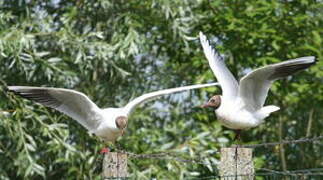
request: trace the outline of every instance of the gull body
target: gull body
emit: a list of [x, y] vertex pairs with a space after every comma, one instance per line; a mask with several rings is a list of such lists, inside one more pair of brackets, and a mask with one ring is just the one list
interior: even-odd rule
[[218, 83], [210, 83], [208, 84], [201, 84], [181, 87], [162, 90], [145, 94], [136, 98], [129, 102], [126, 106], [118, 108], [109, 108], [101, 109], [84, 94], [74, 90], [59, 88], [33, 87], [27, 86], [8, 86], [8, 90], [25, 98], [32, 100], [45, 106], [53, 108], [69, 116], [78, 122], [90, 132], [96, 135], [105, 141], [110, 142], [114, 142], [117, 138], [123, 134], [128, 122], [128, 118], [135, 107], [147, 101], [160, 96], [182, 91], [218, 85]]
[[237, 130], [237, 135], [239, 136], [241, 130], [255, 127], [263, 123], [265, 118], [269, 116], [273, 112], [279, 110], [280, 108], [274, 105], [264, 105], [268, 92], [273, 82], [278, 79], [283, 78], [301, 70], [308, 68], [315, 63], [315, 57], [311, 56], [303, 57], [261, 67], [252, 71], [246, 75], [238, 82], [226, 66], [223, 59], [209, 44], [204, 34], [200, 32], [200, 39], [204, 53], [213, 72], [221, 86], [222, 90], [222, 95], [215, 95], [202, 107], [209, 107], [215, 110], [218, 119], [222, 125], [231, 129]]
[[219, 121], [225, 126], [231, 129], [244, 129], [257, 126], [257, 125], [261, 123], [261, 118], [259, 118], [256, 114], [249, 111], [244, 108], [244, 104], [242, 100], [239, 97], [237, 100], [233, 101], [222, 101], [223, 103], [219, 108], [215, 110], [215, 112], [217, 116]]
[[119, 117], [128, 117], [126, 112], [122, 109], [124, 108], [104, 108], [106, 109], [102, 109], [100, 113], [98, 113], [100, 122], [96, 128], [92, 130], [89, 131], [94, 134], [95, 134], [106, 141], [114, 142], [117, 138], [123, 134], [123, 129], [117, 127], [116, 119]]

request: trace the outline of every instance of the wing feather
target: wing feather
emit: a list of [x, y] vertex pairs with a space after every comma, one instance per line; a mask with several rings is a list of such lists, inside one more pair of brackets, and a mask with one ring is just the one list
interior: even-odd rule
[[8, 90], [20, 96], [25, 98], [36, 102], [48, 107], [53, 108], [71, 117], [77, 121], [82, 125], [89, 130], [95, 129], [97, 127], [98, 123], [95, 117], [97, 117], [96, 114], [100, 112], [100, 109], [84, 94], [77, 91], [67, 89], [57, 88], [32, 87], [27, 86], [8, 86]]
[[303, 57], [295, 59], [289, 60], [283, 62], [265, 66], [266, 67], [259, 68], [249, 73], [243, 77], [240, 81], [239, 92], [239, 96], [244, 102], [248, 109], [254, 111], [258, 110], [263, 107], [267, 95], [272, 83], [276, 80], [293, 74], [299, 71], [307, 68], [314, 64], [315, 64], [315, 57], [311, 56]]
[[128, 115], [133, 111], [136, 106], [140, 104], [163, 95], [165, 95], [178, 92], [187, 90], [200, 88], [212, 86], [219, 85], [219, 83], [210, 83], [208, 84], [202, 84], [187, 86], [175, 88], [167, 89], [153, 92], [145, 94], [136, 98], [128, 103], [125, 107], [125, 111]]
[[222, 96], [224, 100], [229, 100], [234, 99], [237, 97], [238, 93], [238, 83], [237, 81], [229, 70], [226, 66], [223, 60], [215, 50], [210, 46], [208, 41], [205, 35], [201, 32], [200, 33], [200, 40], [206, 57], [212, 70], [218, 81], [221, 85], [222, 91]]

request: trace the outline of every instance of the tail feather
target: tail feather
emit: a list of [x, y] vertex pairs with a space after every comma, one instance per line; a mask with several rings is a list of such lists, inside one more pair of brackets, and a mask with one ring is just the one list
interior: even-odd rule
[[270, 105], [269, 106], [265, 106], [261, 108], [258, 112], [258, 113], [261, 117], [263, 119], [269, 116], [270, 114], [271, 113], [279, 110], [280, 108], [278, 106]]

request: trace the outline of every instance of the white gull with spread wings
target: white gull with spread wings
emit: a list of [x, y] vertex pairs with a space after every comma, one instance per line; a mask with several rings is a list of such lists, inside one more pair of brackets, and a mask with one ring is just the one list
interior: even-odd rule
[[118, 137], [122, 135], [127, 125], [129, 115], [134, 109], [138, 105], [152, 99], [160, 96], [178, 92], [188, 90], [218, 85], [218, 83], [210, 83], [208, 84], [202, 84], [180, 87], [157, 91], [145, 94], [136, 98], [130, 102], [125, 107], [117, 108], [109, 108], [101, 109], [84, 94], [74, 90], [59, 88], [32, 87], [26, 86], [8, 86], [8, 90], [16, 94], [44, 105], [55, 109], [69, 116], [78, 122], [90, 132], [95, 134], [106, 141], [114, 142]]
[[226, 127], [237, 130], [237, 134], [236, 138], [240, 138], [240, 130], [255, 127], [261, 124], [265, 118], [269, 116], [271, 113], [280, 109], [279, 107], [272, 105], [268, 105], [264, 106], [268, 91], [275, 80], [288, 76], [296, 72], [307, 68], [314, 64], [315, 64], [315, 57], [311, 56], [299, 58], [265, 66], [254, 70], [243, 77], [238, 84], [238, 82], [226, 66], [223, 59], [209, 44], [204, 34], [200, 32], [200, 40], [206, 57], [213, 72], [221, 86], [222, 90], [222, 95], [215, 95], [204, 105], [201, 107], [208, 107], [213, 108], [220, 122]]

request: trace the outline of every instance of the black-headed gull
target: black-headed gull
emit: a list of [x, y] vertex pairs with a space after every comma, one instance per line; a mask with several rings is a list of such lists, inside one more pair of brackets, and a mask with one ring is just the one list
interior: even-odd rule
[[84, 94], [74, 90], [59, 88], [32, 87], [24, 86], [8, 86], [8, 90], [16, 94], [44, 105], [55, 109], [71, 117], [87, 129], [90, 133], [94, 133], [105, 141], [114, 142], [118, 137], [122, 135], [127, 125], [129, 115], [134, 109], [138, 105], [156, 97], [187, 90], [200, 88], [218, 85], [218, 83], [211, 83], [207, 84], [202, 84], [180, 87], [157, 91], [145, 94], [136, 98], [130, 102], [125, 107], [117, 108], [109, 108], [101, 109]]
[[213, 72], [221, 86], [222, 90], [222, 95], [215, 95], [204, 105], [201, 107], [209, 107], [215, 110], [215, 112], [221, 124], [231, 129], [237, 130], [235, 139], [240, 139], [240, 131], [244, 129], [255, 127], [263, 123], [264, 119], [270, 115], [270, 113], [274, 112], [280, 109], [279, 107], [272, 105], [268, 105], [264, 106], [268, 91], [275, 80], [282, 78], [309, 67], [315, 63], [315, 57], [311, 56], [303, 57], [261, 67], [249, 73], [242, 78], [239, 83], [237, 81], [226, 66], [224, 61], [216, 51], [210, 46], [208, 41], [204, 34], [200, 32], [200, 40], [206, 57]]

